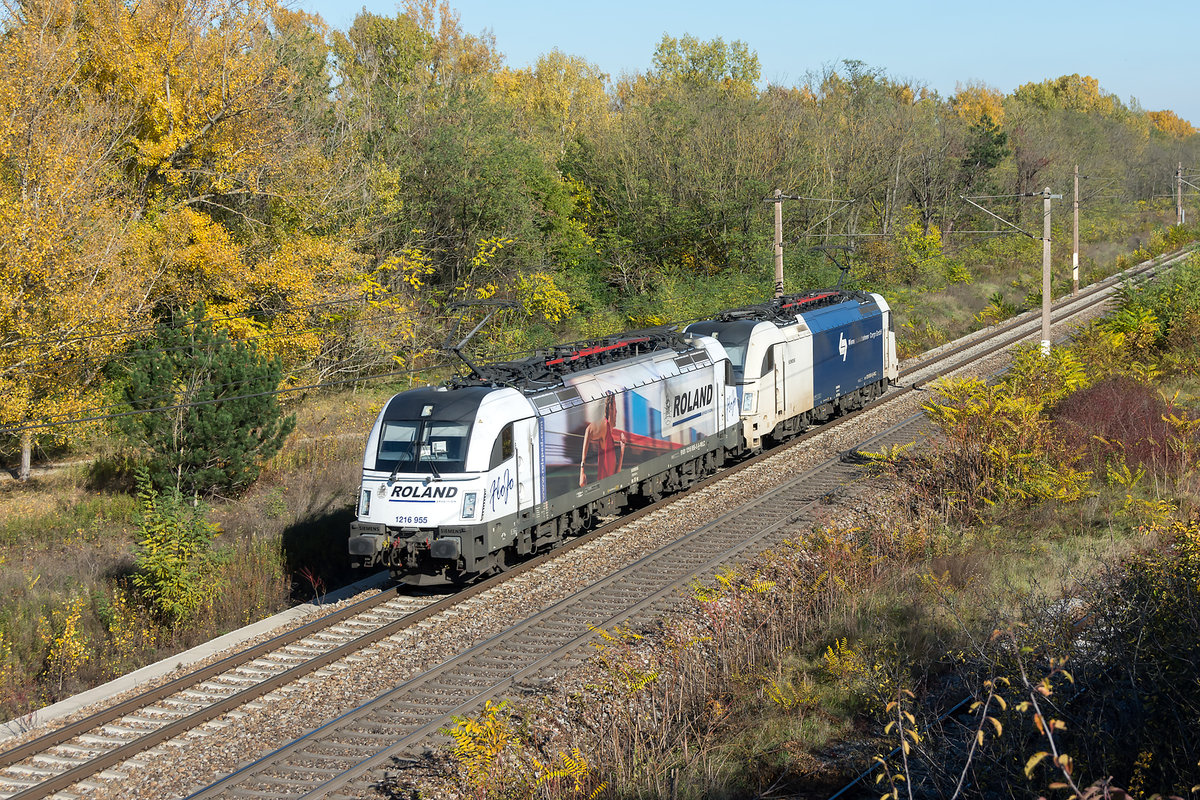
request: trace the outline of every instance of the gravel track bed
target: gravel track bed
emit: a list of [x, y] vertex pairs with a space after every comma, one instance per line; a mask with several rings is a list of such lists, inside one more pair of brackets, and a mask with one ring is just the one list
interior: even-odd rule
[[296, 684], [263, 697], [253, 708], [212, 721], [200, 730], [147, 752], [108, 773], [114, 781], [91, 781], [88, 796], [102, 798], [136, 798], [180, 796], [231, 772], [254, 757], [284, 745], [347, 710], [498, 633], [536, 609], [545, 608], [624, 565], [658, 549], [664, 543], [718, 517], [736, 505], [753, 500], [787, 476], [807, 470], [861, 441], [864, 430], [884, 429], [910, 413], [885, 413], [891, 409], [878, 409], [875, 420], [852, 426], [857, 431], [817, 434], [806, 447], [785, 452], [741, 472], [735, 480], [722, 481], [560, 557], [369, 648]]
[[[298, 738], [333, 718], [464, 650], [495, 635], [535, 610], [545, 608], [610, 572], [659, 548], [664, 542], [677, 537], [766, 492], [784, 478], [812, 468], [917, 412], [929, 395], [918, 391], [864, 412], [851, 424], [816, 434], [800, 447], [792, 448], [744, 470], [733, 479], [721, 481], [490, 590], [294, 684], [271, 693], [250, 706], [210, 722], [198, 730], [153, 749], [79, 786], [74, 790], [93, 798], [162, 798], [183, 796]], [[992, 375], [1007, 363], [1007, 354], [997, 353], [954, 374]], [[1055, 325], [1054, 336], [1061, 336], [1080, 321]], [[973, 340], [987, 338], [987, 330], [966, 338]], [[925, 379], [919, 374], [905, 377], [905, 383]], [[1028, 337], [1036, 342], [1041, 332], [1036, 329]]]

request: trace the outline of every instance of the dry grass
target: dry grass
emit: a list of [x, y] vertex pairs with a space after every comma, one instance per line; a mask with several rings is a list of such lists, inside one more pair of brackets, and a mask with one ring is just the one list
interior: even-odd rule
[[252, 490], [242, 497], [218, 506], [214, 518], [224, 529], [242, 536], [265, 537], [279, 543], [288, 572], [293, 578], [293, 599], [310, 599], [317, 588], [334, 588], [355, 577], [347, 567], [346, 543], [361, 476], [363, 449], [367, 434], [381, 408], [398, 387], [375, 386], [368, 390], [349, 391], [311, 398], [297, 408], [297, 428], [283, 448], [266, 466]]
[[[751, 564], [694, 590], [692, 599], [658, 624], [637, 630], [609, 631], [585, 678], [516, 711], [524, 733], [507, 741], [498, 758], [534, 764], [573, 748], [586, 755], [589, 778], [608, 780], [607, 796], [701, 798], [781, 795], [837, 785], [897, 745], [896, 735], [880, 736], [888, 714], [933, 740], [908, 764], [892, 763], [890, 775], [905, 773], [928, 793], [947, 793], [972, 756], [965, 738], [938, 723], [942, 712], [1000, 675], [1012, 678], [1011, 707], [1046, 673], [1064, 679], [1047, 655], [1073, 653], [1079, 639], [1073, 626], [1081, 598], [1111, 597], [1113, 565], [1135, 563], [1163, 547], [1165, 533], [1186, 526], [1200, 550], [1196, 464], [1169, 457], [1160, 423], [1164, 409], [1151, 392], [1119, 390], [1124, 403], [1112, 403], [1110, 387], [1103, 385], [1060, 410], [1083, 441], [1101, 431], [1118, 452], [1136, 455], [1148, 471], [1140, 486], [1094, 482], [1076, 503], [1034, 502], [1031, 498], [980, 501], [968, 515], [938, 495], [937, 487], [964, 485], [962, 477], [942, 473], [971, 467], [974, 461], [945, 457], [928, 460], [916, 488], [900, 480], [862, 507], [823, 521], [793, 545], [763, 554]], [[1009, 711], [1002, 726], [1014, 731], [984, 759], [972, 779], [978, 786], [1010, 786], [1028, 755], [1042, 745], [1028, 715]], [[437, 780], [460, 788], [484, 786], [451, 761]], [[1102, 774], [1109, 747], [1076, 743], [1077, 752], [1093, 754], [1093, 774]], [[1192, 653], [1195, 627], [1184, 634], [1170, 621], [1162, 623]], [[1056, 458], [1072, 443], [1046, 443], [1039, 457]], [[1149, 673], [1167, 671], [1170, 653], [1143, 668]], [[951, 437], [945, 447], [975, 448], [976, 442]], [[1139, 755], [1124, 747], [1124, 776]], [[399, 797], [414, 784], [400, 780], [392, 787]], [[1035, 675], [1028, 685], [1017, 683], [1023, 669]], [[1188, 769], [1185, 747], [1173, 767]], [[1181, 738], [1169, 725], [1161, 736]], [[1200, 705], [1191, 693], [1179, 703]]]

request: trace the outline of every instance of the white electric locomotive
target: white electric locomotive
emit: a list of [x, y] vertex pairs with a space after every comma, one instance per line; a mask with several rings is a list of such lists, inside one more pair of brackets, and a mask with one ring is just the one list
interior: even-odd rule
[[395, 577], [409, 584], [457, 582], [503, 568], [515, 559], [552, 546], [589, 526], [595, 516], [617, 512], [634, 497], [657, 498], [717, 469], [742, 443], [737, 390], [729, 383], [732, 372], [724, 347], [711, 337], [658, 329], [545, 352], [523, 360], [471, 367], [472, 375], [437, 387], [410, 390], [393, 396], [378, 416], [366, 445], [357, 518], [351, 525], [349, 549], [353, 567], [387, 566]]
[[714, 319], [688, 325], [686, 332], [718, 339], [730, 357], [743, 428], [744, 446], [751, 451], [761, 450], [765, 439], [781, 440], [842, 412], [857, 409], [881, 395], [898, 376], [893, 319], [889, 305], [880, 295], [836, 289], [782, 297], [759, 305], [723, 312]]

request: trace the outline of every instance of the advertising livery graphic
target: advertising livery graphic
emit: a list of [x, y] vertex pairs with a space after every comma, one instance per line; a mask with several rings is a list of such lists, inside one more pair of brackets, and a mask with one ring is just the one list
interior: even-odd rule
[[620, 472], [667, 454], [717, 432], [717, 419], [711, 367], [665, 378], [654, 362], [642, 362], [603, 374], [584, 375], [566, 378], [564, 383], [577, 389], [583, 402], [548, 414], [544, 419], [546, 487], [549, 498], [610, 478]]

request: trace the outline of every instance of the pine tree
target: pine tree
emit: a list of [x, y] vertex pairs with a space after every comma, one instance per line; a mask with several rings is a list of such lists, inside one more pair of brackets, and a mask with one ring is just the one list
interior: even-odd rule
[[969, 187], [978, 183], [1007, 156], [1012, 153], [1008, 145], [1008, 135], [987, 113], [983, 113], [979, 121], [970, 128], [967, 144], [968, 154], [962, 161], [962, 178], [965, 185]]
[[129, 355], [124, 393], [132, 410], [149, 412], [125, 417], [122, 431], [146, 452], [146, 465], [151, 482], [158, 488], [173, 488], [185, 494], [239, 493], [249, 487], [259, 474], [263, 461], [276, 454], [295, 425], [295, 416], [284, 417], [276, 393], [283, 371], [278, 360], [261, 359], [253, 343], [233, 342], [206, 319], [203, 303], [191, 311], [157, 327], [155, 336], [141, 343]]

